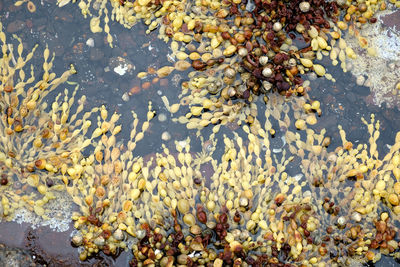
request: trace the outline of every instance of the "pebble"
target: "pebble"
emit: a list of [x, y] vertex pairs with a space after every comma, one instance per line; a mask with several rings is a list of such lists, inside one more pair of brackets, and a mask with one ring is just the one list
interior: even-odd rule
[[81, 245], [83, 240], [82, 236], [78, 234], [79, 235], [75, 235], [73, 236], [71, 242], [72, 240], [72, 242], [75, 246], [79, 246]]
[[319, 76], [324, 76], [326, 72], [325, 68], [322, 65], [318, 64], [314, 64], [314, 69], [315, 73]]
[[356, 84], [360, 86], [364, 85], [365, 79], [363, 75], [358, 75], [360, 76], [357, 76], [356, 80]]
[[190, 246], [191, 249], [195, 251], [203, 251], [204, 249], [204, 247], [201, 243], [197, 242], [192, 242]]
[[269, 59], [268, 58], [267, 56], [261, 56], [259, 59], [259, 63], [264, 66], [265, 65], [267, 64]]
[[128, 68], [126, 65], [120, 65], [114, 68], [114, 72], [120, 75], [121, 76], [122, 76], [127, 72]]
[[344, 227], [346, 225], [346, 221], [345, 217], [341, 216], [337, 219], [338, 228], [339, 227]]
[[388, 65], [388, 68], [393, 71], [396, 67], [396, 64], [394, 62], [390, 62]]
[[245, 197], [241, 197], [239, 201], [239, 205], [242, 207], [247, 207], [249, 202], [247, 198]]
[[279, 22], [275, 22], [273, 25], [273, 30], [277, 32], [279, 32], [282, 28], [282, 24]]
[[301, 11], [305, 13], [309, 11], [310, 10], [310, 6], [309, 2], [304, 1], [300, 3], [299, 7]]
[[117, 56], [115, 57], [110, 58], [108, 66], [110, 70], [112, 70], [118, 74], [121, 75], [127, 74], [125, 73], [133, 74], [133, 72], [136, 68], [136, 67], [131, 61], [126, 59], [122, 57]]
[[356, 222], [360, 222], [362, 218], [360, 213], [356, 212], [354, 212], [351, 216], [352, 220], [354, 220]]
[[144, 230], [139, 230], [136, 232], [136, 236], [139, 240], [144, 238], [146, 234], [146, 231]]
[[130, 101], [129, 100], [129, 95], [126, 91], [122, 96], [122, 100], [126, 102]]
[[248, 54], [248, 52], [246, 48], [240, 48], [238, 52], [239, 56], [244, 57]]
[[94, 39], [93, 38], [89, 38], [86, 42], [86, 45], [90, 47], [94, 47]]
[[376, 191], [377, 189], [380, 193], [381, 192], [385, 189], [386, 185], [385, 181], [381, 180], [379, 180], [376, 184]]
[[167, 117], [165, 113], [162, 113], [158, 115], [158, 120], [161, 122], [165, 122], [167, 119]]
[[171, 136], [169, 132], [166, 131], [162, 133], [161, 138], [163, 141], [167, 141], [171, 139]]
[[263, 88], [267, 91], [271, 90], [272, 86], [273, 86], [272, 83], [271, 83], [267, 81], [263, 81], [262, 84], [263, 84]]
[[264, 77], [270, 77], [272, 74], [272, 70], [269, 68], [267, 67], [263, 69], [262, 74]]
[[124, 235], [121, 229], [118, 229], [114, 232], [113, 236], [115, 239], [120, 241], [124, 239]]
[[96, 245], [101, 247], [102, 246], [105, 244], [105, 239], [102, 237], [100, 236], [96, 238], [93, 243]]

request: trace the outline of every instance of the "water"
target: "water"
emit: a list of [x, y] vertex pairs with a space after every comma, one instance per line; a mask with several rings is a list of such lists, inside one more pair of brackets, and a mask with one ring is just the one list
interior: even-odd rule
[[[181, 91], [177, 76], [169, 77], [166, 85], [152, 84], [148, 89], [132, 90], [136, 86], [140, 86], [147, 82], [152, 82], [151, 78], [141, 80], [135, 77], [140, 71], [147, 71], [148, 67], [158, 68], [168, 64], [166, 55], [170, 52], [168, 45], [158, 39], [156, 31], [145, 36], [145, 26], [140, 23], [132, 29], [125, 29], [115, 22], [110, 22], [115, 48], [110, 48], [103, 33], [94, 34], [90, 31], [89, 22], [82, 17], [79, 8], [71, 4], [59, 9], [50, 0], [36, 3], [37, 10], [33, 13], [28, 12], [25, 6], [15, 7], [11, 1], [0, 3], [1, 20], [9, 39], [13, 32], [24, 40], [24, 46], [28, 50], [36, 44], [40, 44], [36, 54], [41, 55], [46, 43], [51, 51], [55, 51], [54, 72], [61, 73], [72, 63], [76, 66], [78, 73], [68, 80], [78, 83], [80, 87], [78, 95], [85, 94], [87, 98], [87, 109], [104, 104], [110, 112], [115, 111], [122, 114], [120, 122], [131, 121], [131, 110], [135, 110], [140, 118], [145, 118], [147, 110], [147, 103], [150, 99], [158, 115], [164, 113], [168, 119], [161, 123], [157, 118], [153, 121], [145, 139], [139, 143], [136, 154], [147, 157], [161, 151], [161, 144], [166, 143], [167, 147], [173, 147], [174, 140], [182, 140], [189, 136], [195, 139], [195, 132], [187, 130], [185, 126], [171, 122], [171, 117], [160, 98], [163, 94], [173, 103], [178, 102], [177, 92]], [[341, 124], [347, 132], [349, 140], [368, 141], [365, 131], [365, 125], [361, 123], [360, 117], [368, 118], [373, 112], [381, 122], [381, 136], [378, 145], [384, 152], [387, 148], [383, 144], [392, 143], [396, 133], [400, 128], [399, 110], [397, 106], [389, 108], [384, 104], [380, 107], [369, 104], [368, 97], [371, 93], [369, 87], [356, 86], [356, 78], [349, 73], [344, 74], [340, 68], [330, 66], [328, 70], [337, 80], [336, 84], [321, 78], [311, 82], [310, 98], [320, 100], [323, 112], [314, 128], [318, 130], [325, 128], [333, 133], [337, 133], [337, 125]], [[70, 245], [71, 226], [68, 231], [59, 233], [51, 231], [46, 227], [40, 227], [32, 230], [30, 224], [21, 223], [0, 223], [0, 242], [12, 247], [26, 248], [39, 264], [74, 266], [79, 264], [86, 265], [99, 264], [99, 266], [127, 266], [131, 256], [131, 252], [124, 252], [116, 259], [101, 255], [85, 263], [79, 263], [78, 251]], [[383, 259], [377, 266], [397, 266], [393, 259]], [[340, 136], [332, 134], [332, 148], [340, 143]], [[170, 132], [171, 138], [164, 143], [161, 139], [161, 134], [166, 131]], [[122, 138], [128, 138], [129, 130], [123, 130], [121, 134]], [[200, 145], [196, 144], [192, 147], [196, 151], [201, 151]], [[202, 133], [207, 136], [211, 131], [207, 127]], [[224, 128], [218, 136], [231, 130]], [[322, 63], [328, 66], [330, 62], [326, 59]], [[276, 146], [281, 146], [277, 135]], [[117, 66], [122, 66], [123, 75], [117, 74], [122, 70]], [[33, 64], [41, 62], [40, 56]], [[128, 92], [134, 92], [131, 96], [127, 97]], [[65, 89], [63, 84], [58, 90]]]

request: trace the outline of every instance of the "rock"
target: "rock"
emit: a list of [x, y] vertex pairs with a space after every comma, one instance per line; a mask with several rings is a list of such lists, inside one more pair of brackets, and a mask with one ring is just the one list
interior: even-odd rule
[[358, 98], [354, 93], [350, 92], [346, 95], [348, 96], [346, 97], [349, 102], [352, 103], [354, 103], [357, 99], [358, 101]]
[[89, 38], [86, 42], [86, 45], [90, 47], [94, 47], [95, 43], [93, 38]]
[[337, 117], [333, 114], [328, 114], [330, 115], [326, 115], [325, 119], [320, 121], [315, 128], [320, 130], [324, 128], [328, 129], [332, 129], [338, 126], [336, 126], [338, 122], [337, 121]]
[[399, 25], [400, 23], [400, 10], [398, 10], [390, 14], [386, 15], [385, 15], [381, 17], [382, 23], [385, 26], [391, 28], [394, 30], [395, 30], [396, 25]]
[[104, 54], [101, 49], [97, 48], [92, 48], [90, 51], [90, 60], [94, 61], [98, 61], [102, 59], [103, 59], [104, 55]]
[[20, 31], [25, 28], [25, 23], [23, 21], [19, 20], [16, 20], [14, 21], [9, 24], [8, 24], [7, 28], [7, 32], [11, 33], [15, 33], [19, 31]]
[[136, 237], [140, 240], [144, 238], [146, 234], [147, 233], [143, 230], [138, 230], [136, 233]]
[[64, 53], [64, 46], [62, 45], [57, 45], [53, 47], [52, 51], [54, 51], [55, 55], [55, 56], [59, 57], [57, 56], [62, 56]]
[[123, 230], [118, 229], [114, 232], [113, 236], [115, 239], [120, 241], [124, 239], [124, 235], [122, 231]]
[[83, 239], [81, 235], [79, 234], [73, 236], [71, 242], [72, 240], [72, 243], [76, 246], [80, 246], [82, 243]]
[[109, 61], [109, 68], [114, 72], [122, 76], [123, 75], [126, 73], [132, 75], [134, 70], [135, 70], [135, 65], [132, 64], [132, 62], [124, 58], [120, 57], [111, 57]]
[[105, 239], [102, 237], [101, 236], [97, 237], [94, 241], [94, 244], [100, 247], [103, 246], [104, 246], [105, 242]]
[[1, 266], [37, 266], [34, 262], [34, 260], [31, 255], [30, 256], [29, 250], [24, 250], [16, 248], [9, 247], [2, 244], [0, 244], [0, 258]]

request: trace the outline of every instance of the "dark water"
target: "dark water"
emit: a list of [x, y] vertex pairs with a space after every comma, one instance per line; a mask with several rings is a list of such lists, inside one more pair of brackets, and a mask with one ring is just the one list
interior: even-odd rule
[[[79, 94], [86, 94], [88, 101], [86, 109], [105, 104], [110, 112], [115, 111], [121, 114], [121, 122], [131, 122], [131, 110], [135, 110], [140, 118], [144, 118], [147, 111], [147, 103], [150, 99], [157, 114], [164, 113], [170, 117], [161, 100], [160, 94], [166, 95], [173, 104], [178, 101], [178, 93], [181, 89], [169, 81], [167, 85], [162, 86], [158, 84], [131, 96], [127, 102], [121, 97], [132, 88], [152, 79], [142, 80], [136, 78], [137, 72], [144, 71], [150, 66], [156, 69], [168, 63], [165, 56], [169, 52], [167, 44], [158, 40], [156, 32], [145, 36], [145, 26], [139, 24], [129, 30], [116, 23], [110, 22], [111, 31], [114, 38], [114, 48], [110, 48], [103, 33], [95, 34], [91, 33], [88, 20], [84, 20], [76, 3], [59, 8], [49, 1], [36, 2], [37, 11], [33, 14], [27, 11], [26, 6], [14, 7], [12, 1], [0, 1], [0, 13], [3, 26], [9, 40], [14, 32], [24, 41], [24, 48], [29, 50], [36, 44], [40, 45], [35, 55], [41, 55], [46, 44], [56, 55], [53, 71], [59, 74], [64, 72], [72, 62], [79, 72], [68, 80], [76, 82], [80, 85]], [[311, 98], [320, 100], [323, 113], [314, 129], [326, 128], [328, 132], [332, 132], [333, 148], [341, 141], [337, 134], [337, 125], [341, 124], [346, 131], [349, 140], [367, 141], [365, 125], [360, 121], [361, 116], [368, 120], [371, 113], [375, 113], [377, 119], [381, 120], [381, 135], [378, 146], [385, 150], [384, 144], [392, 144], [396, 133], [400, 128], [399, 110], [367, 105], [366, 98], [370, 93], [368, 88], [357, 86], [354, 78], [349, 73], [345, 74], [338, 68], [329, 67], [331, 72], [338, 82], [333, 83], [324, 79], [317, 79], [311, 83], [312, 90], [310, 94]], [[28, 224], [0, 223], [0, 242], [10, 247], [26, 249], [39, 265], [46, 263], [56, 266], [91, 266], [95, 264], [107, 266], [127, 266], [130, 258], [130, 252], [125, 252], [116, 259], [100, 256], [86, 263], [78, 262], [78, 250], [70, 245], [70, 232], [56, 233], [45, 227], [32, 230]], [[173, 140], [181, 140], [188, 136], [194, 136], [194, 132], [187, 130], [185, 126], [168, 122], [161, 123], [155, 118], [145, 139], [139, 143], [136, 152], [143, 156], [161, 151], [161, 133], [168, 130], [172, 137], [167, 146], [173, 144]], [[135, 67], [134, 71], [121, 76], [113, 72], [113, 61], [119, 57], [123, 58], [130, 64]], [[384, 259], [376, 266], [398, 266], [392, 259]], [[42, 57], [31, 60], [38, 70], [42, 63]], [[94, 47], [87, 46], [86, 41], [91, 37], [94, 41]], [[121, 136], [128, 136], [128, 130], [123, 130]], [[62, 85], [57, 89], [62, 91], [66, 85]], [[330, 62], [321, 62], [327, 66]], [[211, 129], [205, 129], [205, 135]]]

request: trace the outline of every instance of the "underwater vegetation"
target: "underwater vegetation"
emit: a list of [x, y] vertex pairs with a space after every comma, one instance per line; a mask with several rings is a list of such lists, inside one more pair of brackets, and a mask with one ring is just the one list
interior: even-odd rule
[[[356, 53], [341, 37], [347, 31], [355, 36], [366, 53], [372, 55], [376, 52], [358, 32], [357, 28], [377, 21], [373, 16], [377, 11], [386, 9], [386, 1], [226, 1], [160, 1], [156, 0], [116, 1], [99, 0], [77, 2], [85, 17], [89, 17], [92, 32], [106, 32], [108, 43], [114, 43], [108, 22], [115, 20], [129, 29], [140, 20], [149, 26], [147, 34], [157, 29], [161, 38], [170, 44], [172, 66], [163, 66], [153, 73], [139, 72], [138, 77], [143, 79], [152, 75], [163, 78], [175, 71], [184, 72], [192, 68], [181, 84], [180, 103], [170, 104], [166, 95], [161, 98], [168, 111], [174, 115], [184, 105], [191, 111], [172, 120], [197, 130], [197, 136], [175, 141], [174, 147], [162, 146], [162, 152], [141, 156], [134, 150], [145, 136], [156, 114], [150, 101], [146, 118], [141, 121], [136, 112], [132, 112], [132, 124], [120, 122], [120, 113], [110, 114], [104, 105], [85, 112], [85, 95], [75, 103], [78, 85], [70, 92], [66, 89], [54, 97], [50, 93], [66, 82], [75, 71], [74, 66], [59, 76], [51, 71], [54, 57], [46, 46], [43, 53], [43, 63], [40, 72], [28, 64], [36, 54], [37, 45], [26, 53], [21, 40], [16, 36], [17, 45], [8, 42], [0, 24], [0, 39], [2, 43], [0, 98], [0, 165], [1, 219], [9, 222], [20, 209], [27, 209], [47, 221], [52, 214], [46, 205], [55, 199], [55, 192], [67, 194], [76, 205], [72, 218], [75, 229], [71, 241], [78, 249], [82, 261], [99, 254], [118, 255], [123, 249], [132, 251], [131, 266], [344, 266], [355, 263], [378, 262], [382, 254], [399, 258], [398, 224], [400, 208], [400, 131], [387, 152], [377, 144], [380, 134], [380, 124], [372, 114], [369, 120], [363, 119], [370, 140], [363, 145], [346, 139], [346, 129], [338, 127], [341, 145], [331, 147], [332, 132], [311, 130], [322, 114], [321, 103], [308, 97], [310, 81], [303, 80], [304, 74], [320, 76], [335, 81], [321, 62], [328, 56], [333, 66], [340, 64], [343, 70]], [[273, 149], [271, 145], [279, 134], [283, 143], [281, 149]], [[223, 126], [235, 130], [222, 136], [216, 135]], [[201, 136], [201, 129], [212, 126], [210, 137]], [[130, 132], [128, 140], [119, 136], [125, 126]], [[60, 7], [75, 1], [59, 0]], [[22, 0], [17, 5], [27, 2], [31, 12], [33, 2]], [[195, 149], [195, 142], [200, 143], [202, 150]]]
[[52, 174], [63, 170], [73, 163], [74, 155], [79, 152], [80, 148], [84, 142], [83, 136], [87, 131], [87, 117], [91, 114], [87, 112], [83, 119], [77, 119], [78, 114], [83, 110], [84, 96], [81, 100], [81, 104], [77, 108], [75, 114], [70, 114], [70, 109], [74, 103], [74, 99], [77, 87], [69, 97], [67, 89], [63, 94], [59, 94], [49, 106], [45, 99], [48, 94], [67, 81], [68, 77], [76, 72], [73, 66], [59, 77], [51, 71], [54, 57], [46, 46], [43, 55], [42, 75], [38, 75], [39, 71], [30, 65], [30, 61], [35, 54], [36, 46], [25, 55], [22, 40], [14, 36], [18, 43], [15, 47], [7, 41], [5, 33], [0, 28], [0, 39], [2, 43], [2, 55], [0, 65], [0, 86], [1, 132], [0, 151], [1, 165], [1, 216], [7, 220], [11, 220], [16, 209], [24, 207], [34, 211], [39, 216], [45, 215], [44, 205], [54, 197], [51, 191], [63, 189], [62, 183], [53, 178]]
[[[278, 155], [270, 150], [271, 135], [261, 129], [257, 134], [250, 133], [250, 127], [244, 126], [247, 137], [243, 138], [235, 133], [229, 139], [226, 135], [222, 140], [202, 140], [203, 150], [199, 153], [192, 153], [189, 139], [175, 143], [177, 147], [170, 149], [164, 146], [164, 153], [157, 153], [145, 163], [142, 158], [136, 159], [129, 158], [124, 154], [111, 160], [94, 168], [104, 171], [95, 174], [95, 179], [79, 179], [68, 192], [87, 189], [78, 199], [86, 199], [80, 212], [74, 214], [75, 226], [79, 231], [72, 239], [73, 244], [85, 248], [81, 253], [82, 260], [101, 250], [107, 254], [115, 254], [120, 249], [131, 248], [134, 256], [130, 264], [137, 266], [152, 264], [166, 266], [178, 264], [189, 265], [248, 265], [281, 264], [304, 265], [319, 264], [324, 266], [347, 265], [354, 261], [364, 262], [380, 260], [381, 253], [397, 256], [398, 243], [396, 223], [398, 219], [398, 190], [400, 134], [396, 137], [395, 143], [384, 157], [378, 155], [376, 142], [379, 136], [379, 122], [372, 116], [370, 122], [365, 121], [370, 137], [369, 142], [353, 148], [352, 143], [346, 139], [344, 130], [339, 127], [343, 145], [328, 151], [330, 140], [323, 129], [319, 134], [310, 129], [302, 131], [286, 130], [285, 135], [288, 144]], [[103, 173], [109, 169], [121, 168], [113, 173], [113, 179]], [[109, 148], [107, 155], [118, 155], [114, 148]], [[296, 168], [296, 175], [288, 174], [287, 169]], [[306, 141], [302, 141], [302, 133], [306, 133]], [[217, 156], [221, 146], [223, 152], [221, 156]], [[90, 166], [87, 171], [92, 174], [94, 170]], [[107, 159], [99, 156], [103, 162]]]
[[[183, 105], [190, 110], [186, 115], [186, 119], [178, 120], [190, 129], [195, 127], [200, 130], [210, 124], [223, 124], [236, 118], [239, 124], [243, 123], [251, 111], [252, 117], [257, 116], [253, 103], [257, 102], [258, 96], [268, 96], [270, 92], [277, 92], [288, 97], [308, 95], [310, 81], [305, 80], [304, 73], [315, 79], [318, 75], [334, 82], [335, 78], [327, 71], [330, 66], [340, 65], [343, 71], [347, 71], [347, 63], [357, 57], [352, 47], [348, 46], [342, 36], [345, 32], [353, 35], [368, 55], [376, 56], [376, 49], [359, 33], [359, 29], [370, 23], [376, 23], [376, 12], [388, 9], [388, 4], [384, 1], [228, 1], [160, 1], [154, 0], [132, 1], [103, 1], [79, 1], [78, 5], [85, 17], [90, 17], [90, 24], [92, 32], [106, 32], [108, 42], [112, 45], [113, 39], [109, 25], [109, 21], [116, 21], [129, 29], [140, 21], [148, 25], [147, 33], [158, 31], [158, 37], [169, 44], [171, 51], [167, 56], [172, 65], [162, 66], [156, 71], [142, 71], [137, 74], [139, 79], [163, 78], [174, 72], [184, 72], [180, 82], [182, 91], [178, 94], [179, 103], [172, 104], [170, 111], [175, 114]], [[72, 1], [58, 1], [58, 6], [63, 7]], [[332, 61], [327, 66], [326, 61]], [[192, 69], [190, 73], [185, 72]]]
[[[137, 229], [133, 225], [135, 219], [149, 219], [147, 210], [153, 205], [149, 194], [143, 191], [152, 191], [156, 186], [156, 182], [150, 183], [147, 180], [150, 162], [144, 162], [142, 157], [135, 157], [133, 153], [137, 143], [142, 139], [149, 126], [149, 122], [155, 114], [150, 103], [146, 121], [142, 125], [140, 131], [138, 127], [139, 119], [134, 111], [132, 128], [129, 141], [125, 145], [118, 141], [116, 135], [120, 132], [121, 126], [116, 124], [120, 116], [114, 113], [107, 122], [108, 114], [105, 108], [101, 110], [101, 119], [98, 127], [95, 131], [101, 135], [100, 140], [96, 143], [92, 143], [93, 153], [86, 160], [75, 166], [73, 172], [67, 174], [73, 181], [65, 188], [73, 200], [80, 208], [80, 212], [73, 215], [72, 219], [76, 221], [75, 226], [82, 233], [73, 237], [73, 243], [78, 246], [84, 246], [86, 250], [80, 256], [82, 260], [102, 249], [107, 254], [116, 254], [118, 248], [126, 248], [123, 231], [131, 235], [135, 235]], [[74, 173], [79, 173], [79, 177], [73, 177]]]
[[[260, 96], [268, 96], [270, 92], [277, 92], [288, 97], [306, 95], [310, 90], [310, 79], [322, 77], [335, 82], [335, 78], [328, 72], [331, 67], [338, 65], [346, 72], [351, 65], [351, 60], [357, 57], [354, 49], [359, 48], [349, 46], [343, 38], [344, 34], [352, 35], [367, 55], [372, 57], [377, 55], [376, 48], [364, 37], [360, 34], [360, 30], [370, 24], [376, 23], [378, 11], [392, 10], [398, 7], [396, 1], [300, 1], [239, 0], [189, 1], [161, 1], [157, 0], [125, 1], [105, 0], [91, 1], [59, 0], [57, 3], [60, 8], [70, 4], [76, 4], [85, 18], [90, 18], [90, 27], [92, 32], [96, 33], [104, 31], [111, 46], [114, 40], [109, 23], [115, 21], [129, 29], [140, 22], [148, 26], [147, 35], [156, 30], [159, 38], [167, 42], [171, 50], [167, 56], [172, 65], [162, 66], [157, 70], [138, 72], [137, 77], [141, 79], [160, 79], [177, 72], [184, 74], [179, 77], [181, 90], [178, 96], [179, 102], [169, 99], [174, 103], [170, 111], [175, 114], [181, 106], [190, 111], [185, 115], [189, 118], [178, 120], [190, 129], [195, 125], [199, 130], [210, 124], [223, 124], [236, 118], [238, 124], [244, 123], [251, 109], [252, 117], [257, 116], [251, 104], [256, 103]], [[20, 5], [27, 1], [23, 0], [15, 2]], [[135, 87], [131, 93], [136, 93], [139, 89]], [[148, 85], [145, 81], [142, 86]]]

